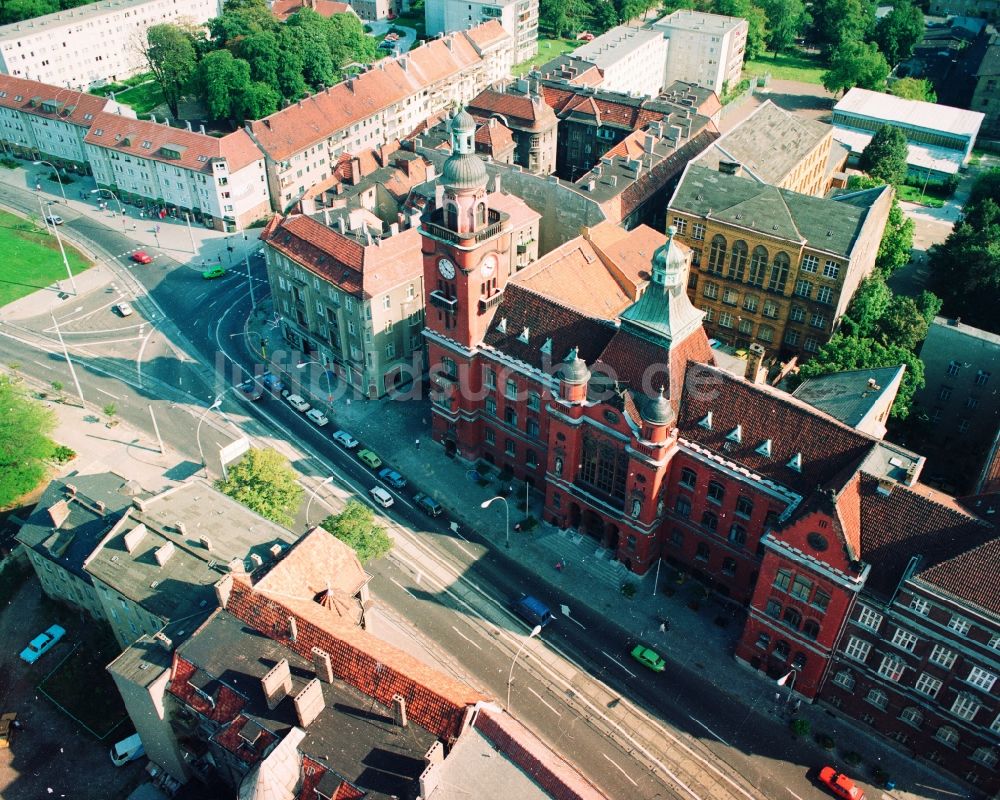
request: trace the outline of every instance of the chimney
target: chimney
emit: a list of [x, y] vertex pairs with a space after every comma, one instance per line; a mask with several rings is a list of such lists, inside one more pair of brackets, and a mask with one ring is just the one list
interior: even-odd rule
[[186, 535], [186, 527], [185, 523], [178, 521], [175, 525], [176, 531], [182, 535]]
[[404, 697], [398, 693], [393, 695], [392, 700], [392, 708], [394, 723], [398, 726], [404, 728], [408, 727], [408, 722], [406, 708], [406, 702]]
[[297, 622], [294, 616], [288, 616], [288, 637], [292, 643], [297, 642]]
[[318, 678], [327, 683], [332, 683], [333, 675], [330, 655], [325, 651], [318, 647], [313, 647], [311, 652], [314, 669]]
[[303, 690], [293, 698], [293, 702], [300, 727], [306, 729], [321, 714], [325, 707], [325, 701], [320, 682], [315, 678], [308, 682]]
[[742, 176], [742, 165], [737, 162], [720, 160], [718, 167], [718, 171], [723, 174], [737, 176]]
[[655, 138], [651, 133], [647, 133], [644, 138], [644, 152], [651, 154], [654, 152]]
[[493, 191], [497, 194], [501, 193], [501, 177], [498, 172], [494, 177], [494, 187]]
[[883, 496], [887, 496], [891, 495], [894, 486], [896, 482], [890, 478], [881, 477], [878, 482], [877, 492]]
[[173, 542], [168, 542], [154, 551], [154, 558], [160, 567], [164, 566], [175, 552], [175, 547]]
[[153, 635], [153, 640], [163, 648], [166, 652], [172, 652], [173, 646], [173, 641], [162, 632], [158, 632]]
[[244, 560], [235, 556], [226, 565], [229, 572], [243, 574], [246, 572]]
[[263, 564], [263, 558], [259, 554], [255, 553], [251, 553], [249, 557], [255, 568], [261, 567]]
[[233, 580], [231, 576], [227, 575], [220, 579], [214, 586], [218, 603], [221, 608], [225, 609], [232, 591]]
[[75, 496], [77, 492], [77, 488], [74, 484], [65, 483], [64, 487], [67, 493], [71, 496]]
[[748, 350], [747, 361], [745, 372], [745, 378], [752, 383], [757, 384], [762, 383], [766, 373], [762, 366], [765, 351], [762, 345], [755, 342], [750, 345]]
[[211, 543], [210, 539], [206, 536], [200, 536], [199, 539], [199, 543], [206, 551], [211, 551]]
[[288, 659], [281, 659], [261, 680], [261, 686], [269, 709], [273, 710], [292, 689], [292, 681]]
[[399, 234], [399, 226], [398, 222], [394, 222], [389, 225], [389, 233], [390, 237], [395, 236]]
[[331, 222], [330, 215], [328, 207], [323, 209], [324, 223], [327, 227], [331, 227]]
[[346, 227], [344, 218], [341, 215], [336, 222], [337, 231], [342, 234], [346, 234]]
[[273, 559], [277, 559], [280, 555], [283, 550], [283, 548], [281, 544], [276, 543], [269, 548], [269, 553]]
[[147, 533], [147, 528], [143, 523], [139, 523], [130, 531], [124, 536], [124, 542], [126, 549], [129, 553], [133, 553]]
[[[200, 132], [200, 134], [205, 135], [206, 135], [206, 132], [204, 124], [200, 124], [199, 128]], [[270, 127], [269, 123], [268, 122], [268, 127]]]
[[881, 388], [876, 382], [874, 378], [868, 378], [868, 389], [873, 391], [877, 391], [881, 389]]
[[185, 120], [185, 124], [187, 131], [192, 132], [192, 128], [190, 120]]

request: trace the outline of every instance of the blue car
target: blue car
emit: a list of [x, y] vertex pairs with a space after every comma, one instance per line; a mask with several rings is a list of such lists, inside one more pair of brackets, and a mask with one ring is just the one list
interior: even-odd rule
[[401, 489], [405, 487], [407, 483], [400, 473], [390, 468], [384, 468], [378, 472], [378, 477], [395, 489]]
[[58, 641], [64, 637], [66, 633], [65, 629], [58, 625], [52, 625], [44, 632], [35, 637], [29, 644], [20, 654], [20, 658], [29, 664], [34, 664], [38, 659], [52, 648]]
[[283, 381], [275, 375], [269, 372], [265, 372], [261, 379], [264, 386], [273, 392], [279, 392], [284, 388]]

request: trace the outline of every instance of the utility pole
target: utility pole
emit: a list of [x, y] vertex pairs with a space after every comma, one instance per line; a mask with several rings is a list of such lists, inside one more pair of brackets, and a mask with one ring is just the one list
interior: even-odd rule
[[192, 232], [190, 213], [185, 211], [185, 218], [190, 239], [192, 255], [196, 253], [196, 247], [193, 236], [193, 230]]
[[249, 247], [246, 232], [243, 233], [244, 245], [244, 256], [251, 302], [251, 311], [255, 308], [256, 303], [255, 302], [249, 258]]
[[81, 387], [64, 341], [59, 328], [58, 322], [54, 314], [51, 314], [57, 336], [64, 353], [64, 356], [68, 365], [79, 396], [81, 401], [81, 405], [85, 407], [85, 402]]
[[164, 447], [163, 443], [154, 414], [152, 405], [149, 403], [148, 408], [152, 421], [154, 429], [158, 442], [160, 454], [164, 454]]

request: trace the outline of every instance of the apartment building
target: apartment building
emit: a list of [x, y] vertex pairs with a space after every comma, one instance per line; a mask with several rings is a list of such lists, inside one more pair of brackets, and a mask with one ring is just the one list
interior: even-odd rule
[[680, 9], [647, 26], [652, 30], [661, 33], [667, 42], [665, 70], [662, 85], [666, 86], [675, 81], [690, 82], [712, 90], [722, 96], [728, 88], [735, 87], [741, 80], [748, 26], [746, 19], [706, 13], [689, 9]]
[[456, 103], [464, 104], [494, 81], [509, 75], [513, 62], [513, 40], [495, 20], [472, 29], [427, 42], [399, 57], [383, 59], [363, 73], [300, 101], [268, 117], [248, 123], [245, 130], [263, 152], [273, 207], [278, 211], [288, 210], [311, 189], [324, 189], [324, 184], [334, 182], [333, 170], [341, 155], [378, 147], [411, 132], [428, 117]]
[[[607, 31], [574, 51], [571, 58], [592, 65], [600, 71], [603, 77], [599, 84], [600, 88], [607, 91], [633, 95], [655, 97], [665, 88], [665, 67], [668, 57], [668, 44], [661, 31], [626, 25], [621, 25]], [[544, 65], [541, 70], [545, 72], [548, 65]]]
[[221, 13], [220, 0], [186, 0], [180, 4], [173, 0], [103, 0], [97, 2], [6, 25], [0, 26], [0, 73], [83, 91], [92, 87], [120, 81], [148, 69], [144, 54], [147, 30], [154, 25], [168, 23], [200, 26]]
[[415, 228], [400, 231], [394, 223], [383, 236], [381, 226], [373, 232], [365, 223], [353, 231], [344, 217], [328, 211], [321, 221], [303, 215], [275, 216], [262, 232], [269, 282], [285, 340], [307, 360], [315, 361], [325, 369], [311, 395], [334, 395], [332, 375], [370, 398], [378, 398], [419, 378], [422, 368], [423, 285], [419, 235]]
[[514, 161], [528, 171], [540, 175], [547, 175], [555, 172], [557, 147], [558, 119], [552, 109], [542, 97], [537, 79], [519, 79], [504, 90], [489, 88], [477, 95], [468, 105], [468, 110], [474, 117], [485, 120], [497, 120], [510, 130], [516, 145]]
[[690, 163], [670, 201], [668, 222], [676, 229], [678, 239], [692, 248], [692, 267], [688, 285], [689, 297], [705, 314], [704, 325], [710, 336], [737, 347], [746, 347], [756, 341], [779, 350], [782, 357], [810, 357], [832, 336], [860, 281], [872, 271], [892, 201], [891, 186], [842, 194], [826, 200], [770, 186], [747, 176], [738, 164], [723, 164], [716, 170]]
[[474, 0], [470, 2], [463, 0], [428, 0], [425, 4], [425, 25], [428, 36], [465, 30], [496, 19], [515, 40], [515, 64], [531, 59], [537, 53], [538, 23], [538, 0]]
[[975, 73], [976, 82], [970, 107], [984, 114], [982, 129], [983, 133], [992, 138], [1000, 138], [1000, 33], [993, 33]]
[[220, 231], [240, 230], [269, 215], [270, 203], [263, 156], [245, 131], [239, 130], [221, 138], [188, 129], [173, 128], [166, 124], [132, 119], [104, 112], [96, 115], [84, 140], [85, 151], [98, 186], [111, 189], [121, 200], [138, 201], [183, 215], [190, 214], [193, 220]]
[[6, 75], [0, 75], [0, 142], [5, 150], [17, 156], [35, 160], [44, 159], [61, 168], [86, 174], [90, 169], [83, 141], [96, 116], [104, 111], [134, 118], [135, 111], [112, 100], [82, 92]]

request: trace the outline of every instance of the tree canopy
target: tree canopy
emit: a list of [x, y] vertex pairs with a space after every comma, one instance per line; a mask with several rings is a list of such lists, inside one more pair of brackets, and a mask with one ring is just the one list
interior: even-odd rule
[[[898, 195], [894, 195], [876, 259], [875, 266], [879, 273], [886, 278], [908, 263], [912, 254], [915, 225], [914, 221], [903, 213], [898, 200]], [[884, 185], [885, 182], [866, 175], [852, 175], [849, 180], [848, 188], [852, 190], [869, 189]]]
[[908, 77], [895, 80], [889, 87], [889, 91], [892, 95], [905, 99], [936, 103], [937, 97], [930, 80]]
[[909, 0], [895, 0], [889, 13], [877, 21], [874, 32], [874, 40], [890, 65], [895, 65], [907, 59], [911, 56], [916, 45], [922, 40], [924, 33], [924, 19], [923, 12]]
[[227, 478], [216, 482], [216, 488], [262, 516], [278, 524], [290, 527], [301, 502], [303, 493], [296, 474], [285, 457], [273, 449], [250, 448], [240, 460], [228, 468]]
[[905, 135], [899, 128], [883, 124], [876, 132], [861, 154], [858, 165], [872, 178], [890, 184], [900, 184], [905, 180], [907, 172], [908, 149]]
[[168, 24], [152, 25], [147, 31], [147, 46], [145, 50], [146, 61], [162, 91], [171, 113], [176, 117], [179, 113], [178, 105], [185, 92], [190, 89], [197, 65], [197, 52], [192, 37], [180, 26]]
[[856, 87], [879, 91], [884, 87], [890, 70], [885, 58], [875, 45], [854, 39], [848, 39], [834, 50], [829, 60], [829, 69], [822, 77], [823, 86], [829, 91], [837, 93]]
[[392, 549], [392, 541], [385, 529], [376, 522], [372, 509], [358, 500], [353, 499], [348, 501], [343, 511], [339, 514], [329, 516], [321, 522], [321, 526], [355, 551], [362, 564], [385, 556]]
[[804, 29], [807, 19], [807, 14], [803, 0], [761, 0], [760, 4], [766, 14], [767, 24], [767, 47], [775, 53], [785, 52], [791, 48]]
[[850, 43], [858, 44], [867, 39], [875, 21], [875, 5], [869, 0], [814, 0], [810, 5], [811, 24], [809, 30], [809, 39], [824, 50], [830, 56], [843, 46]]
[[29, 397], [20, 384], [5, 375], [0, 375], [0, 408], [4, 409], [0, 417], [0, 508], [7, 507], [20, 497], [33, 489], [45, 478], [46, 472], [45, 460], [53, 456], [54, 444], [48, 435], [54, 430], [56, 422], [54, 414], [40, 403]]

